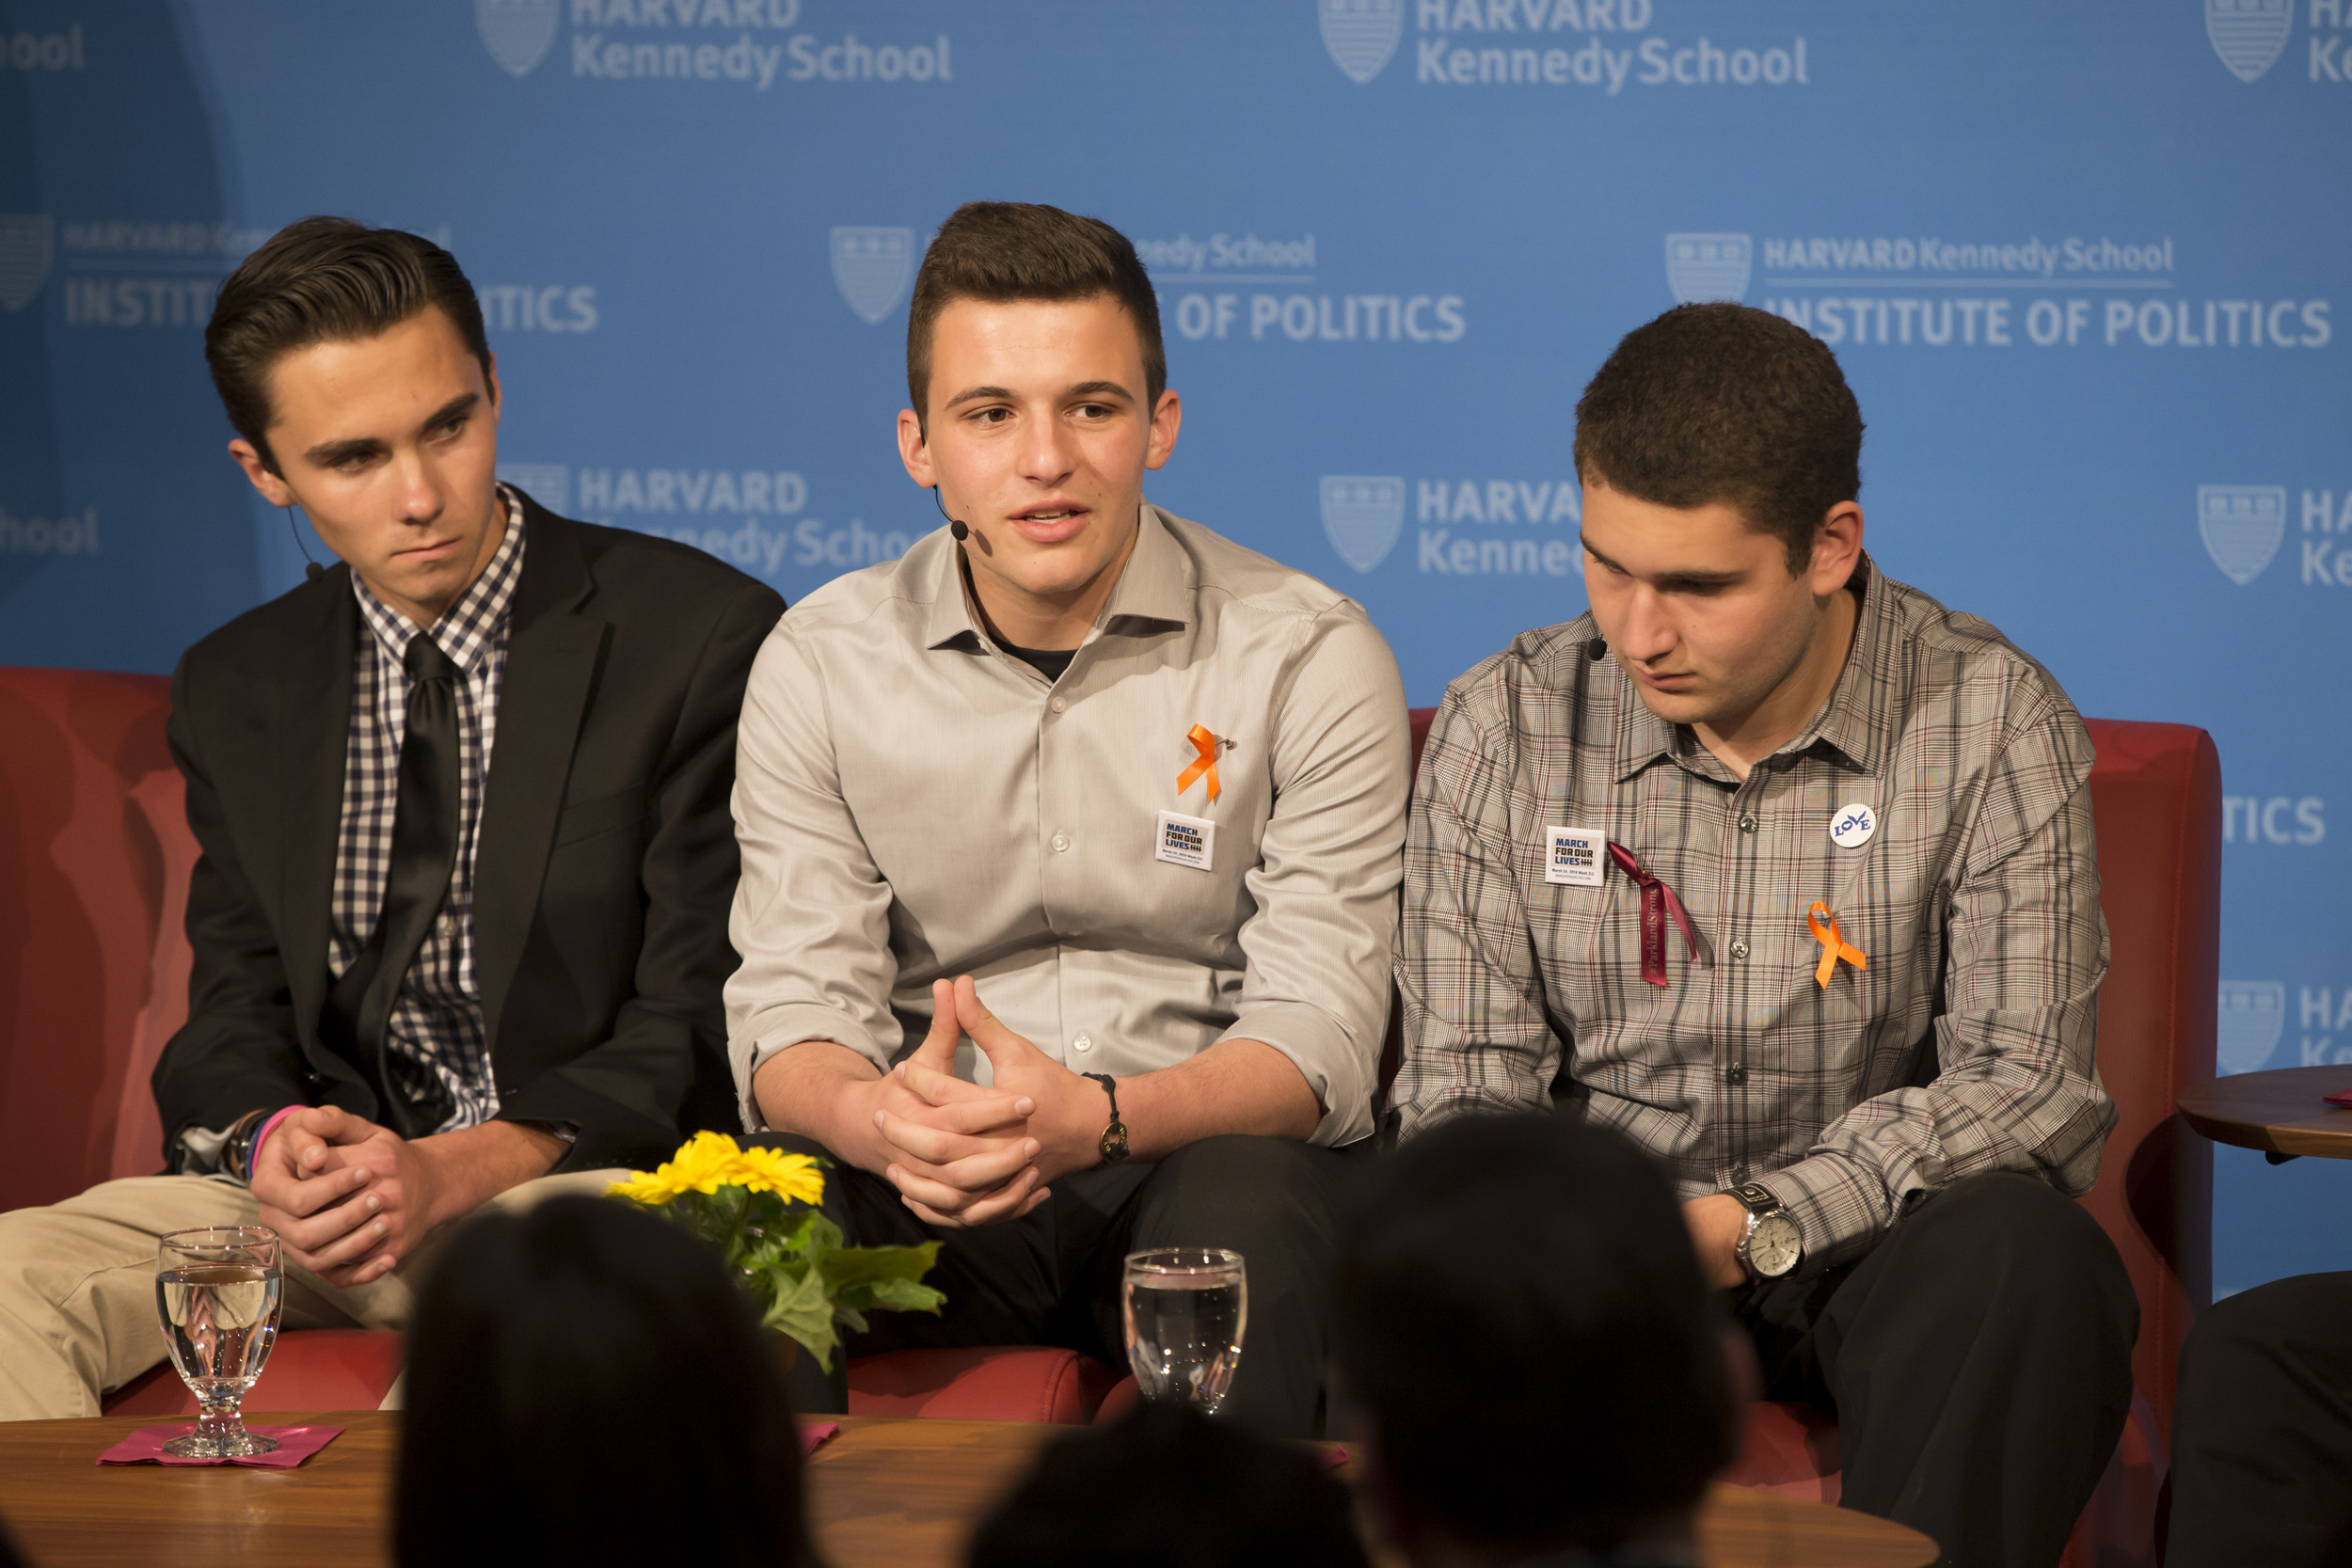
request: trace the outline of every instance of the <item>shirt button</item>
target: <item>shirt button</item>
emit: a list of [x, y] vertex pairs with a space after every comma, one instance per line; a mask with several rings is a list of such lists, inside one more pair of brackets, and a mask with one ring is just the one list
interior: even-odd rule
[[1736, 959], [1744, 960], [1749, 957], [1749, 946], [1742, 941], [1735, 941], [1729, 947], [1730, 956]]
[[1747, 1073], [1744, 1064], [1733, 1064], [1725, 1071], [1725, 1082], [1732, 1086], [1741, 1086], [1746, 1083]]
[[1073, 1037], [1072, 1041], [1072, 1048], [1075, 1051], [1081, 1053], [1090, 1052], [1093, 1043], [1089, 1035], [1082, 1033]]
[[1738, 820], [1738, 826], [1740, 832], [1752, 833], [1756, 830], [1756, 818], [1752, 815], [1741, 815]]
[[1053, 849], [1058, 852], [1064, 852], [1068, 849], [1070, 841], [1064, 833], [1055, 832], [1049, 841]]
[[1068, 704], [1064, 697], [1057, 695], [1050, 699], [1048, 705], [1052, 712], [1058, 714], [1066, 711]]

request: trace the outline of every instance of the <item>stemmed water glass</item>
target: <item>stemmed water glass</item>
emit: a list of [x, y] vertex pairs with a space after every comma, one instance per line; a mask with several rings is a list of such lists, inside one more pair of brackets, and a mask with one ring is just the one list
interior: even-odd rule
[[1126, 1257], [1123, 1284], [1124, 1337], [1129, 1361], [1144, 1399], [1182, 1401], [1213, 1414], [1227, 1396], [1240, 1358], [1247, 1322], [1247, 1281], [1243, 1256], [1231, 1250], [1185, 1247], [1139, 1252]]
[[165, 1445], [163, 1452], [175, 1457], [216, 1459], [264, 1453], [279, 1448], [278, 1440], [250, 1431], [242, 1423], [241, 1402], [265, 1366], [278, 1325], [284, 1287], [279, 1237], [269, 1227], [252, 1226], [185, 1229], [160, 1238], [157, 1268], [157, 1306], [162, 1327], [175, 1368], [200, 1403], [200, 1419], [197, 1428]]

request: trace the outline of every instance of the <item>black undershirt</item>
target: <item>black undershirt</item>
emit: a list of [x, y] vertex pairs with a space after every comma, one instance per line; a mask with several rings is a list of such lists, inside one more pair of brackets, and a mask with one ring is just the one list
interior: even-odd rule
[[1049, 682], [1057, 682], [1074, 657], [1075, 650], [1036, 650], [1018, 647], [1001, 641], [998, 645], [1003, 652], [1023, 661], [1040, 672]]

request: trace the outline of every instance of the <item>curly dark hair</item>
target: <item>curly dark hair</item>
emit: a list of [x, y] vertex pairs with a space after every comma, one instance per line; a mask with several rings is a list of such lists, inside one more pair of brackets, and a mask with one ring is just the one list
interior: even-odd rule
[[1722, 502], [1738, 510], [1754, 529], [1781, 538], [1792, 577], [1804, 570], [1818, 529], [1833, 506], [1858, 498], [1863, 420], [1832, 350], [1810, 333], [1775, 314], [1738, 304], [1708, 303], [1679, 306], [1626, 335], [1589, 383], [1577, 407], [1574, 456], [1580, 478], [1652, 503], [1683, 509]]

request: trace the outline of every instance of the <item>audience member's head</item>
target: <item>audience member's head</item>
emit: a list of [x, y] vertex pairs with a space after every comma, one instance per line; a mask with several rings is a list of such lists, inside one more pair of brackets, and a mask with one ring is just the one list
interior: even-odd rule
[[495, 1212], [469, 1223], [450, 1243], [419, 1299], [410, 1336], [405, 1426], [394, 1502], [397, 1560], [407, 1568], [476, 1563], [511, 1568], [689, 1562], [719, 1568], [782, 1568], [814, 1560], [803, 1526], [799, 1440], [774, 1352], [714, 1252], [675, 1227], [612, 1200], [566, 1196], [518, 1216]]
[[1144, 1404], [1111, 1427], [1084, 1431], [1057, 1442], [976, 1532], [967, 1560], [970, 1568], [1089, 1568], [1106, 1563], [1141, 1568], [1365, 1568], [1367, 1559], [1354, 1528], [1349, 1496], [1311, 1449], [1261, 1438], [1180, 1404]]
[[1370, 1481], [1391, 1529], [1415, 1560], [1508, 1560], [1543, 1552], [1606, 1551], [1684, 1537], [1709, 1477], [1734, 1457], [1738, 1414], [1720, 1322], [1667, 1177], [1622, 1135], [1548, 1116], [1465, 1116], [1414, 1141], [1372, 1171], [1343, 1219], [1332, 1335], [1344, 1399], [1370, 1427]]

